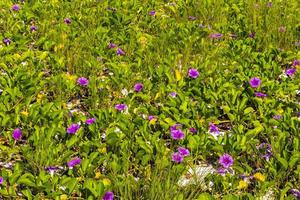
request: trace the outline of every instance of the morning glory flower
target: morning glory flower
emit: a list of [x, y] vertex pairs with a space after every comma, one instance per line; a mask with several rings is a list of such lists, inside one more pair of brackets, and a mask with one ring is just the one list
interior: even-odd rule
[[267, 7], [271, 8], [273, 6], [272, 2], [268, 2], [267, 5]]
[[152, 10], [148, 13], [150, 14], [148, 15], [155, 16], [156, 12], [153, 10]]
[[300, 60], [294, 60], [292, 64], [293, 67], [298, 66], [300, 65]]
[[188, 19], [192, 21], [196, 20], [198, 18], [194, 16], [189, 16]]
[[179, 127], [183, 127], [181, 126], [183, 125], [178, 123], [170, 127], [170, 131], [177, 130], [178, 130]]
[[192, 133], [196, 133], [197, 131], [197, 129], [193, 127], [189, 128], [189, 131]]
[[125, 54], [125, 52], [120, 48], [118, 48], [116, 52], [117, 55], [121, 55], [124, 56]]
[[251, 32], [249, 35], [250, 38], [254, 38], [255, 36], [255, 32]]
[[19, 11], [20, 10], [20, 6], [18, 4], [14, 4], [11, 8], [11, 10], [15, 11]]
[[13, 131], [12, 136], [14, 139], [15, 140], [17, 141], [21, 139], [22, 135], [22, 131], [18, 128], [17, 128]]
[[67, 25], [71, 24], [71, 19], [69, 18], [65, 18], [64, 21]]
[[144, 87], [142, 83], [137, 83], [134, 85], [134, 89], [136, 92], [140, 92], [143, 88]]
[[209, 38], [214, 39], [219, 39], [223, 37], [223, 34], [219, 33], [213, 33], [215, 34], [211, 34], [210, 33]]
[[256, 88], [260, 86], [261, 85], [261, 81], [258, 77], [254, 77], [250, 79], [249, 83], [252, 88]]
[[114, 48], [118, 46], [117, 45], [113, 43], [109, 43], [108, 47], [110, 48]]
[[268, 96], [266, 94], [259, 92], [255, 92], [255, 96], [257, 97], [261, 97], [262, 98]]
[[114, 198], [114, 193], [110, 191], [107, 191], [104, 195], [102, 199], [103, 200], [113, 200]]
[[199, 75], [199, 73], [197, 69], [192, 68], [190, 69], [189, 69], [188, 73], [189, 77], [194, 78], [192, 79], [196, 79]]
[[154, 118], [155, 120], [155, 116], [149, 115], [148, 118], [149, 121], [153, 120]]
[[0, 184], [1, 186], [4, 182], [4, 178], [0, 176]]
[[169, 95], [173, 98], [175, 98], [177, 95], [177, 93], [175, 92], [171, 92]]
[[93, 124], [94, 123], [96, 119], [94, 118], [90, 118], [86, 120], [85, 123], [89, 125]]
[[220, 132], [218, 128], [215, 124], [211, 123], [209, 123], [209, 131], [210, 133], [219, 134], [219, 132]]
[[288, 69], [287, 69], [285, 73], [287, 74], [285, 75], [291, 76], [295, 74], [296, 70], [296, 68], [290, 68]]
[[116, 106], [115, 104], [115, 109], [119, 110], [117, 111], [122, 111], [126, 109], [127, 107], [127, 105], [125, 104], [117, 104]]
[[281, 119], [283, 117], [280, 115], [275, 115], [274, 114], [273, 119]]
[[190, 153], [188, 149], [182, 147], [178, 147], [178, 151], [181, 156], [185, 157], [190, 155]]
[[286, 28], [284, 26], [280, 26], [282, 27], [279, 27], [278, 31], [279, 29], [279, 32], [283, 33], [286, 32]]
[[3, 42], [7, 47], [12, 41], [8, 38], [4, 38], [3, 41]]
[[33, 26], [30, 27], [30, 31], [32, 32], [37, 31], [37, 27], [33, 25]]
[[224, 168], [228, 168], [232, 166], [234, 161], [232, 157], [233, 156], [229, 156], [231, 155], [225, 153], [225, 154], [222, 155], [219, 160], [219, 164], [221, 164]]
[[88, 79], [84, 77], [81, 77], [77, 79], [77, 83], [82, 86], [87, 86], [89, 82], [89, 80]]
[[296, 189], [290, 189], [290, 193], [296, 197], [297, 199], [300, 198], [300, 191]]
[[67, 129], [67, 133], [72, 134], [74, 134], [80, 129], [80, 125], [78, 124], [74, 124], [70, 125]]
[[185, 136], [184, 132], [183, 131], [179, 129], [180, 130], [173, 130], [171, 131], [171, 135], [172, 139], [176, 140], [180, 140], [184, 138]]
[[71, 169], [75, 166], [80, 164], [81, 163], [81, 159], [77, 157], [72, 159], [67, 163], [67, 164], [70, 169], [71, 167]]
[[177, 153], [173, 153], [172, 156], [172, 161], [177, 162], [175, 163], [179, 163], [183, 162], [184, 157], [183, 159], [183, 157], [180, 153], [176, 152]]

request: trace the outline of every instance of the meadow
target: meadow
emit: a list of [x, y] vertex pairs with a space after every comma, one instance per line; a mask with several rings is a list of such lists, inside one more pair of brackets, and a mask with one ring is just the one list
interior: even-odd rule
[[45, 199], [64, 200], [68, 199], [137, 200], [236, 200], [241, 199], [258, 200], [287, 200], [300, 199], [300, 35], [300, 0], [173, 0], [123, 0], [0, 0], [0, 199]]

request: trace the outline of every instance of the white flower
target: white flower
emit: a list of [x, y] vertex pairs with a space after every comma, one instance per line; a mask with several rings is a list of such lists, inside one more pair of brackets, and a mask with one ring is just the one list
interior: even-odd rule
[[124, 96], [128, 96], [128, 90], [125, 88], [121, 90], [122, 95]]

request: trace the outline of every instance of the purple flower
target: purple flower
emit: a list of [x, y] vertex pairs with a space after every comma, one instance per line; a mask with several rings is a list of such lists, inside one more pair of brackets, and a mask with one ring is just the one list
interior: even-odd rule
[[96, 119], [94, 118], [90, 118], [86, 120], [85, 123], [89, 125], [93, 124], [94, 123]]
[[119, 110], [117, 111], [122, 111], [126, 109], [127, 107], [127, 105], [125, 104], [117, 104], [116, 106], [115, 104], [115, 109]]
[[185, 136], [184, 132], [183, 131], [179, 129], [180, 130], [173, 130], [171, 131], [171, 135], [172, 139], [176, 140], [180, 140], [184, 138]]
[[77, 157], [72, 159], [67, 163], [67, 164], [69, 168], [73, 168], [75, 166], [80, 164], [81, 163], [81, 159]]
[[143, 88], [144, 87], [142, 83], [137, 83], [134, 85], [134, 89], [136, 92], [140, 92]]
[[150, 121], [153, 119], [155, 119], [155, 117], [151, 115], [149, 115], [148, 118], [149, 122]]
[[290, 193], [296, 197], [297, 199], [300, 198], [300, 191], [296, 189], [290, 189]]
[[20, 6], [18, 4], [14, 4], [11, 8], [11, 10], [15, 11], [19, 11], [20, 10]]
[[15, 141], [16, 139], [16, 141], [21, 139], [22, 135], [22, 131], [18, 128], [17, 128], [13, 131], [12, 136], [14, 139]]
[[192, 133], [196, 133], [197, 131], [197, 129], [193, 127], [189, 128], [189, 131]]
[[220, 175], [224, 175], [228, 172], [227, 169], [226, 169], [222, 167], [221, 167], [217, 169], [217, 173]]
[[256, 88], [260, 86], [261, 85], [261, 81], [258, 77], [254, 77], [250, 79], [249, 83], [252, 88]]
[[266, 94], [259, 92], [255, 92], [255, 96], [258, 97], [259, 97], [263, 98], [267, 96]]
[[259, 155], [267, 161], [268, 161], [271, 159], [269, 158], [273, 156], [272, 148], [270, 144], [266, 143], [261, 143], [261, 144], [256, 146], [257, 150], [261, 151], [259, 153]]
[[251, 32], [249, 35], [250, 38], [254, 38], [255, 36], [255, 32]]
[[0, 184], [1, 186], [4, 182], [4, 178], [0, 176]]
[[282, 27], [279, 27], [278, 31], [279, 29], [279, 32], [283, 33], [286, 32], [286, 28], [284, 26], [280, 26]]
[[30, 31], [32, 32], [37, 31], [37, 27], [33, 25], [33, 26], [30, 27]]
[[184, 157], [191, 155], [190, 154], [189, 150], [185, 148], [181, 147], [178, 147], [178, 151], [181, 156]]
[[177, 94], [176, 92], [171, 92], [169, 95], [174, 98], [178, 95]]
[[74, 134], [80, 129], [80, 125], [78, 124], [74, 124], [70, 125], [67, 129], [67, 133], [72, 134]]
[[110, 191], [107, 191], [104, 195], [102, 199], [103, 200], [113, 200], [114, 198], [114, 193]]
[[156, 12], [157, 11], [152, 10], [148, 13], [150, 14], [148, 15], [155, 16]]
[[11, 42], [12, 41], [8, 38], [4, 38], [3, 41], [3, 42], [7, 47]]
[[219, 39], [223, 37], [223, 34], [219, 33], [213, 33], [215, 34], [211, 34], [210, 33], [209, 38], [214, 39]]
[[71, 19], [69, 18], [65, 18], [64, 21], [67, 25], [71, 24]]
[[188, 19], [192, 21], [196, 20], [198, 18], [194, 16], [189, 16]]
[[52, 175], [56, 172], [65, 168], [61, 167], [62, 166], [47, 166], [49, 167], [45, 167], [45, 171], [46, 170]]
[[114, 48], [118, 46], [117, 45], [113, 43], [109, 43], [108, 47], [110, 48]]
[[179, 127], [182, 127], [182, 125], [177, 123], [177, 124], [174, 125], [170, 127], [170, 131], [177, 130], [178, 130]]
[[300, 65], [300, 60], [294, 60], [292, 64], [293, 67]]
[[283, 117], [280, 115], [275, 115], [274, 114], [273, 119], [281, 119]]
[[183, 157], [180, 153], [176, 152], [177, 153], [173, 153], [172, 156], [172, 161], [177, 162], [175, 163], [179, 163], [183, 162]]
[[273, 6], [272, 2], [268, 2], [267, 5], [267, 7], [271, 8]]
[[199, 75], [199, 73], [197, 69], [192, 68], [190, 69], [189, 69], [188, 73], [189, 77], [194, 78], [192, 79], [196, 79]]
[[219, 131], [218, 127], [214, 124], [213, 123], [209, 123], [209, 132], [212, 133], [219, 134]]
[[88, 79], [84, 77], [81, 77], [77, 79], [77, 83], [82, 86], [87, 86], [89, 82], [89, 80]]
[[116, 52], [117, 55], [121, 55], [124, 56], [125, 54], [125, 52], [120, 48], [118, 48]]
[[288, 69], [287, 69], [285, 73], [287, 74], [285, 75], [291, 76], [295, 74], [296, 70], [296, 68], [290, 68]]
[[219, 160], [219, 164], [221, 164], [224, 168], [228, 168], [232, 166], [234, 161], [232, 157], [233, 156], [229, 156], [231, 155], [225, 153], [225, 154], [222, 155]]

